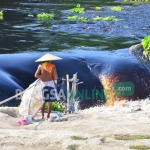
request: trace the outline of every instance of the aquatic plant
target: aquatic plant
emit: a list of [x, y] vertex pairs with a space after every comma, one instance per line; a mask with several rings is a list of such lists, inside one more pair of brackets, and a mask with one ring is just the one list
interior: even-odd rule
[[37, 16], [39, 20], [46, 20], [53, 19], [54, 15], [55, 14], [41, 13], [43, 14], [38, 14]]
[[76, 15], [74, 16], [68, 16], [68, 19], [72, 20], [73, 19], [77, 19], [79, 17]]
[[150, 0], [124, 0], [124, 2], [150, 2]]
[[133, 3], [132, 6], [139, 6], [141, 4], [137, 4]]
[[116, 7], [112, 7], [111, 10], [115, 11], [119, 11], [123, 10], [123, 7], [117, 6]]
[[78, 20], [84, 23], [87, 23], [88, 22], [88, 18], [84, 17], [78, 17]]
[[97, 20], [106, 21], [117, 21], [122, 19], [119, 19], [114, 16], [110, 16], [102, 17], [97, 16], [93, 18], [93, 20]]
[[3, 11], [0, 11], [0, 16], [3, 16]]
[[102, 17], [102, 21], [118, 21], [119, 19], [114, 16], [107, 16], [103, 18]]
[[86, 8], [81, 8], [79, 3], [78, 5], [77, 3], [76, 7], [72, 8], [71, 11], [71, 12], [76, 13], [84, 13], [84, 9]]
[[101, 7], [96, 6], [96, 10], [101, 10], [103, 8]]
[[32, 14], [28, 14], [28, 17], [34, 17], [34, 15]]
[[149, 58], [150, 56], [150, 35], [147, 36], [142, 40], [141, 44], [143, 47], [143, 49], [148, 56]]
[[94, 20], [101, 20], [101, 17], [97, 16], [92, 19]]
[[84, 17], [74, 16], [68, 16], [68, 19], [71, 20], [77, 20], [81, 22], [86, 23], [88, 22], [88, 18]]
[[3, 18], [3, 11], [0, 11], [0, 20], [4, 19]]
[[128, 148], [132, 149], [141, 150], [146, 150], [150, 149], [150, 146], [142, 145], [140, 145], [134, 146], [133, 145]]

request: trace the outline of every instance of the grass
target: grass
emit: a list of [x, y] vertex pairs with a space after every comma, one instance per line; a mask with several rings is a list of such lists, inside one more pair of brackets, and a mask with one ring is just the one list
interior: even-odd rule
[[69, 150], [77, 150], [78, 149], [78, 145], [70, 145], [66, 148]]
[[73, 136], [69, 137], [73, 140], [87, 140], [88, 138], [87, 137], [75, 136]]
[[41, 13], [43, 14], [38, 14], [37, 17], [39, 20], [48, 20], [53, 19], [54, 15], [55, 14]]
[[97, 16], [92, 19], [95, 20], [99, 21], [97, 20], [102, 21], [117, 21], [121, 19], [119, 19], [114, 16], [110, 16], [102, 17]]
[[114, 137], [116, 138], [114, 139], [119, 140], [132, 140], [145, 139], [150, 139], [150, 135], [119, 135], [121, 136], [118, 135]]
[[83, 13], [84, 13], [84, 9], [86, 8], [81, 8], [79, 3], [78, 5], [77, 3], [76, 7], [72, 8], [71, 11], [71, 12], [76, 13], [80, 13], [78, 14]]
[[141, 150], [146, 150], [150, 149], [150, 146], [142, 145], [140, 145], [134, 146], [133, 145], [128, 148], [132, 149]]
[[122, 11], [123, 9], [123, 7], [117, 6], [116, 7], [112, 7], [111, 10], [116, 11]]
[[144, 52], [145, 50], [145, 54], [146, 52], [149, 58], [150, 56], [150, 35], [146, 36], [142, 41], [141, 44], [143, 47]]

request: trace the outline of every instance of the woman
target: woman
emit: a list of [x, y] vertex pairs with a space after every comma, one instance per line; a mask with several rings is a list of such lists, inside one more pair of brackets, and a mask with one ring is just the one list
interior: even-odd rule
[[36, 72], [35, 71], [35, 76], [36, 78], [40, 78], [42, 81], [42, 97], [43, 95], [42, 104], [42, 119], [44, 119], [45, 103], [47, 102], [49, 103], [48, 108], [47, 118], [51, 117], [50, 116], [50, 114], [52, 107], [52, 102], [57, 100], [59, 99], [58, 96], [56, 85], [54, 81], [58, 79], [58, 77], [55, 65], [50, 62], [53, 60], [61, 60], [62, 58], [55, 56], [51, 54], [47, 54], [35, 61], [36, 62], [41, 62], [43, 63], [39, 65]]

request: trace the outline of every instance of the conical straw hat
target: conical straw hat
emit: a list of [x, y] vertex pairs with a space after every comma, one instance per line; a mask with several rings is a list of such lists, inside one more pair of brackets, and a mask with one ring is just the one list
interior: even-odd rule
[[51, 54], [45, 54], [45, 55], [35, 61], [36, 62], [41, 62], [48, 61], [57, 60], [61, 60], [62, 58], [56, 56]]

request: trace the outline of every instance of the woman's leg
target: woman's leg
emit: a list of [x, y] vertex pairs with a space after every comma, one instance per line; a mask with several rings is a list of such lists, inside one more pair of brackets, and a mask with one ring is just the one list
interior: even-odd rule
[[52, 108], [52, 102], [49, 102], [48, 111], [47, 118], [49, 118], [50, 117], [50, 113]]

